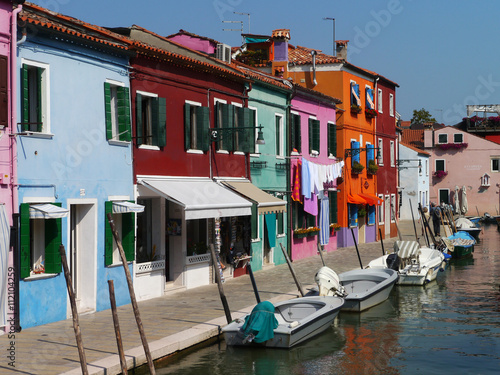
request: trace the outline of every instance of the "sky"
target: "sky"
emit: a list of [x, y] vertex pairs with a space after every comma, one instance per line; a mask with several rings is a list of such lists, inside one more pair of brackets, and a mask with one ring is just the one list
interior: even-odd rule
[[234, 46], [241, 45], [241, 27], [244, 33], [270, 35], [273, 29], [290, 28], [291, 44], [322, 50], [324, 53], [333, 54], [333, 39], [348, 40], [348, 61], [357, 66], [374, 71], [400, 85], [396, 92], [396, 109], [404, 120], [411, 120], [414, 110], [425, 108], [439, 122], [449, 126], [460, 122], [466, 115], [466, 104], [500, 104], [500, 51], [498, 47], [500, 2], [496, 0], [332, 0], [156, 0], [143, 1], [134, 0], [31, 0], [35, 4], [95, 25], [112, 27], [137, 25], [164, 36], [174, 34], [181, 29]]

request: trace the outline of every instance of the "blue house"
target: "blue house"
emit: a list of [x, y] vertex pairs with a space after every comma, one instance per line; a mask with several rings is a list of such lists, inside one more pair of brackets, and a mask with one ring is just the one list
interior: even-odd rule
[[142, 207], [133, 204], [134, 194], [132, 178], [131, 129], [129, 102], [128, 39], [101, 28], [52, 12], [33, 4], [25, 4], [19, 18], [18, 73], [18, 128], [16, 132], [18, 171], [19, 225], [20, 238], [19, 253], [19, 303], [20, 325], [24, 328], [65, 319], [70, 316], [70, 307], [59, 251], [60, 244], [64, 245], [71, 272], [79, 312], [92, 312], [109, 308], [108, 279], [114, 279], [117, 303], [121, 305], [130, 302], [124, 272], [120, 264], [117, 248], [113, 241], [106, 214], [112, 213], [129, 261], [134, 258], [135, 212]]

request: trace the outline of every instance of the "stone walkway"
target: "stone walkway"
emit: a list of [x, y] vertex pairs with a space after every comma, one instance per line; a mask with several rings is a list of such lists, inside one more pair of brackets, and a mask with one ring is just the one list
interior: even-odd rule
[[[171, 294], [138, 303], [141, 317], [153, 358], [160, 358], [204, 341], [217, 335], [226, 322], [216, 283], [211, 285]], [[15, 367], [10, 366], [9, 352], [11, 345], [8, 335], [0, 336], [0, 374], [81, 374], [78, 352], [71, 319], [63, 321], [26, 329], [15, 335], [14, 351], [15, 355]], [[110, 310], [80, 316], [80, 324], [87, 362], [90, 374], [120, 374], [120, 367], [112, 318]], [[286, 263], [255, 272], [255, 277], [261, 300], [270, 300], [274, 302], [300, 296]], [[131, 305], [118, 307], [118, 313], [123, 343], [129, 367], [145, 363], [145, 358]], [[223, 286], [233, 320], [251, 310], [256, 302], [249, 276], [245, 275], [234, 279], [227, 280]], [[347, 247], [324, 255], [325, 264], [339, 273], [360, 267], [355, 247]], [[314, 284], [313, 275], [322, 265], [321, 260], [319, 256], [293, 262], [293, 267], [304, 288], [310, 287]], [[358, 245], [363, 265], [382, 254], [380, 242]], [[404, 239], [414, 239], [414, 231], [412, 222], [401, 222], [399, 226]], [[384, 249], [391, 252], [396, 237], [384, 241]]]

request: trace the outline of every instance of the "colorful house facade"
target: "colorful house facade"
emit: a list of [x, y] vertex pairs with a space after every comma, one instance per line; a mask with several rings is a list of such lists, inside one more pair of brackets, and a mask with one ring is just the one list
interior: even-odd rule
[[[19, 120], [16, 128], [19, 214], [19, 286], [20, 324], [24, 328], [65, 319], [71, 314], [65, 279], [61, 267], [60, 244], [64, 245], [71, 272], [79, 312], [92, 312], [109, 308], [107, 280], [114, 279], [118, 305], [129, 303], [128, 291], [123, 270], [119, 266], [117, 248], [113, 249], [106, 213], [114, 211], [117, 226], [130, 261], [133, 260], [134, 214], [127, 210], [129, 200], [133, 201], [131, 137], [130, 128], [128, 62], [129, 56], [127, 39], [104, 29], [52, 12], [33, 4], [25, 4], [19, 16], [19, 33], [25, 35], [19, 42], [16, 71], [20, 72], [17, 84], [17, 116]], [[125, 205], [125, 209], [116, 211], [120, 204]]]

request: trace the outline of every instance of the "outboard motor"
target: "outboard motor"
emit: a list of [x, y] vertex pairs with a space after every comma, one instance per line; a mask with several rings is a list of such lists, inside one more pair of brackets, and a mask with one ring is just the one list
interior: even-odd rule
[[346, 295], [344, 287], [340, 284], [340, 280], [337, 274], [333, 270], [328, 267], [324, 266], [318, 270], [315, 276], [315, 280], [318, 286], [320, 296], [339, 296], [341, 297]]
[[392, 253], [388, 255], [386, 259], [387, 267], [393, 270], [398, 271], [399, 271], [400, 264], [400, 260], [399, 256], [395, 253]]

